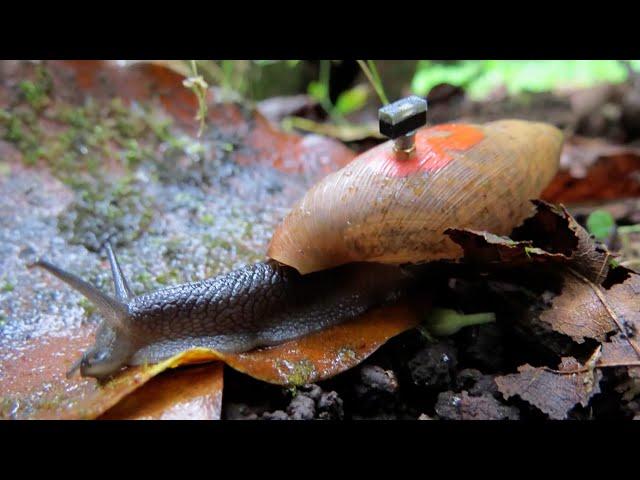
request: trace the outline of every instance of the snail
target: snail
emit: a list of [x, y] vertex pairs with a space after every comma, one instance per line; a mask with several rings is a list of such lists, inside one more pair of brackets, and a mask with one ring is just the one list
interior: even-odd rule
[[330, 174], [310, 189], [278, 226], [268, 248], [266, 260], [205, 280], [165, 288], [138, 296], [133, 296], [110, 244], [105, 244], [117, 295], [113, 298], [78, 277], [42, 259], [33, 264], [52, 273], [95, 304], [103, 319], [96, 334], [95, 344], [71, 367], [70, 374], [79, 369], [81, 375], [105, 379], [129, 365], [152, 364], [194, 347], [206, 347], [222, 352], [241, 352], [288, 341], [361, 315], [375, 306], [398, 299], [414, 280], [402, 265], [442, 259], [459, 260], [463, 252], [443, 232], [448, 228], [473, 228], [505, 236], [533, 211], [529, 200], [538, 197], [557, 171], [563, 138], [561, 132], [551, 125], [515, 120], [502, 120], [481, 125], [447, 124], [426, 128], [426, 101], [410, 96], [380, 110], [381, 131], [393, 139], [361, 154], [339, 171]]

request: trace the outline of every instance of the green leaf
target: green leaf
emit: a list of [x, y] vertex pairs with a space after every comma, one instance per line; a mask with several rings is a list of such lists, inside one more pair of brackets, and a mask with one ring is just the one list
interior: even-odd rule
[[316, 100], [321, 103], [325, 101], [328, 97], [328, 92], [325, 84], [315, 81], [311, 81], [308, 86], [308, 94]]
[[[589, 87], [602, 82], [621, 83], [627, 78], [627, 72], [622, 63], [615, 60], [489, 60], [475, 61], [440, 62], [424, 61], [419, 62], [411, 84], [413, 92], [419, 95], [425, 95], [438, 83], [447, 83], [465, 88], [470, 97], [475, 100], [481, 100], [500, 86], [505, 86], [510, 94], [549, 91], [559, 88], [580, 88]], [[630, 64], [635, 70], [640, 69], [640, 61], [634, 60]]]
[[346, 115], [363, 108], [366, 103], [368, 96], [368, 88], [363, 85], [359, 85], [342, 93], [337, 99], [335, 107], [338, 112], [343, 115]]
[[425, 96], [435, 86], [442, 83], [446, 83], [458, 86], [466, 86], [472, 79], [477, 78], [479, 72], [482, 67], [482, 63], [475, 61], [465, 61], [448, 64], [435, 63], [430, 61], [421, 61], [418, 66], [411, 85], [413, 92], [419, 95]]
[[614, 229], [616, 225], [614, 218], [609, 212], [602, 210], [595, 210], [587, 217], [586, 225], [588, 230], [596, 239], [601, 240], [607, 239]]

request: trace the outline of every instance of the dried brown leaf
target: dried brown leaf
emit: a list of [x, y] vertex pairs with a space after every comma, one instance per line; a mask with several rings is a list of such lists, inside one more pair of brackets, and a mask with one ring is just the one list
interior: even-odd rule
[[105, 384], [99, 384], [95, 379], [76, 376], [68, 379], [65, 374], [78, 355], [90, 345], [93, 335], [92, 329], [86, 328], [65, 333], [60, 336], [43, 336], [24, 342], [17, 350], [3, 349], [0, 353], [0, 418], [19, 419], [89, 419], [96, 418], [160, 373], [179, 364], [173, 358], [155, 365], [129, 368], [113, 380]]
[[638, 347], [638, 332], [640, 332], [640, 275], [632, 274], [625, 282], [612, 286], [606, 293], [623, 327], [623, 331], [619, 333], [609, 341], [602, 344], [602, 355], [600, 363], [608, 365], [634, 365], [627, 368], [631, 377], [640, 378], [640, 368], [638, 364], [640, 358], [630, 342]]
[[622, 338], [618, 334], [610, 341], [602, 344], [602, 349], [601, 364], [608, 366], [627, 366], [627, 370], [630, 377], [640, 379], [640, 366], [637, 354], [627, 340]]
[[161, 420], [219, 420], [221, 415], [223, 384], [223, 365], [220, 361], [211, 364], [184, 369], [167, 371], [155, 377], [103, 414], [100, 419]]
[[[494, 378], [499, 390], [506, 399], [516, 395], [539, 409], [553, 419], [566, 419], [570, 411], [578, 404], [586, 407], [593, 396], [600, 392], [599, 383], [601, 379], [601, 374], [598, 370], [567, 374], [557, 373], [543, 367], [536, 367], [526, 364], [518, 367], [518, 373], [501, 376]], [[573, 357], [563, 357], [560, 367], [560, 371], [571, 371], [583, 368]]]
[[507, 237], [496, 235], [488, 232], [465, 229], [449, 229], [444, 232], [464, 250], [465, 260], [481, 263], [500, 263], [513, 267], [534, 262], [567, 262], [568, 258], [562, 254], [553, 254], [536, 247], [529, 240], [515, 241]]
[[608, 275], [611, 256], [604, 245], [595, 241], [583, 227], [579, 225], [563, 206], [558, 207], [539, 200], [533, 200], [537, 212], [512, 232], [512, 238], [494, 235], [488, 232], [463, 229], [449, 229], [444, 232], [464, 250], [465, 260], [485, 264], [496, 263], [509, 268], [535, 263], [543, 263], [569, 266], [597, 284], [602, 283]]
[[[616, 325], [609, 312], [592, 286], [587, 283], [570, 271], [566, 271], [562, 276], [563, 282], [562, 293], [553, 298], [550, 308], [540, 314], [540, 320], [548, 324], [555, 331], [569, 336], [578, 343], [583, 343], [585, 338], [590, 338], [605, 342], [608, 334], [616, 329]], [[608, 293], [603, 293], [606, 299]]]
[[502, 420], [506, 419], [515, 420], [519, 419], [519, 413], [517, 407], [507, 406], [502, 404], [495, 398], [491, 394], [485, 393], [479, 396], [472, 396], [465, 390], [459, 393], [449, 392], [443, 392], [439, 394], [435, 409], [440, 418], [455, 420]]
[[375, 309], [353, 321], [334, 326], [299, 339], [276, 346], [239, 354], [229, 354], [223, 356], [224, 361], [233, 368], [263, 381], [283, 385], [301, 385], [327, 379], [357, 365], [370, 355], [391, 338], [418, 325], [420, 319], [414, 310], [403, 304]]
[[512, 238], [519, 241], [526, 240], [532, 241], [533, 245], [553, 254], [561, 254], [568, 258], [568, 264], [574, 269], [596, 284], [602, 283], [608, 274], [612, 257], [610, 253], [602, 243], [596, 241], [571, 215], [564, 206], [555, 206], [540, 200], [533, 201], [537, 212], [512, 232]]
[[[202, 348], [186, 351], [155, 365], [128, 368], [106, 384], [100, 385], [95, 379], [75, 377], [67, 380], [65, 373], [80, 353], [89, 346], [94, 332], [88, 329], [69, 333], [59, 337], [40, 337], [28, 342], [16, 351], [0, 350], [0, 418], [49, 418], [62, 419], [97, 418], [164, 371], [184, 365], [222, 360], [233, 368], [263, 381], [283, 385], [301, 385], [329, 378], [357, 365], [374, 352], [390, 338], [418, 325], [419, 316], [405, 304], [377, 308], [356, 319], [280, 345], [239, 354], [226, 354]], [[172, 415], [195, 398], [202, 398], [203, 390], [199, 382], [181, 380], [181, 373], [177, 372], [159, 381], [164, 398], [157, 398], [154, 404], [146, 406], [141, 401], [159, 395], [159, 387], [153, 384], [116, 411], [127, 417]], [[212, 394], [217, 381], [222, 382], [213, 372], [210, 377], [201, 378], [202, 382], [212, 381]], [[210, 406], [217, 401], [215, 396], [205, 398]], [[168, 385], [173, 385], [173, 394], [167, 391]], [[186, 372], [187, 379], [195, 374]]]
[[602, 140], [574, 137], [564, 142], [560, 165], [560, 171], [542, 194], [542, 198], [548, 201], [556, 203], [571, 203], [595, 200], [608, 200], [627, 197], [640, 197], [640, 180], [637, 175], [640, 165], [640, 150], [626, 146], [611, 144]]

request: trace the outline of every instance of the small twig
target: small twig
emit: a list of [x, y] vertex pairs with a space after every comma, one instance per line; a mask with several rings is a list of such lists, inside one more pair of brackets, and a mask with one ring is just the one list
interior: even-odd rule
[[224, 84], [224, 73], [220, 66], [213, 61], [205, 61], [203, 62], [195, 62], [199, 69], [203, 73], [211, 80], [215, 83], [222, 85]]
[[583, 367], [577, 369], [567, 370], [556, 370], [549, 367], [541, 367], [545, 370], [557, 374], [569, 374], [582, 373], [590, 371], [591, 372], [597, 368], [625, 367], [640, 366], [640, 361], [636, 362], [626, 362], [598, 363], [602, 353], [602, 343], [594, 351]]
[[[640, 367], [640, 361], [636, 362], [625, 362], [603, 363], [595, 365], [594, 368], [602, 368], [625, 367]], [[583, 373], [592, 369], [586, 366], [577, 369], [569, 370], [558, 370], [554, 369], [545, 366], [541, 368], [547, 371], [557, 374], [568, 374]]]
[[[615, 313], [609, 305], [606, 299], [598, 286], [582, 275], [573, 269], [569, 268], [570, 272], [574, 274], [578, 278], [587, 283], [598, 297], [603, 305], [605, 309], [620, 331], [623, 335], [626, 331]], [[640, 359], [640, 349], [632, 340], [628, 335], [624, 335], [626, 339], [637, 355]]]

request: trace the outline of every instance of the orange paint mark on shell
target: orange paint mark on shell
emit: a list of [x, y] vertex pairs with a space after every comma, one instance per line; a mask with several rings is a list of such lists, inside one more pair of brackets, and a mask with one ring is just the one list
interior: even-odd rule
[[[457, 124], [445, 124], [426, 129], [419, 130], [416, 135], [416, 149], [409, 155], [397, 153], [392, 150], [387, 151], [383, 157], [374, 158], [374, 162], [382, 163], [375, 166], [383, 173], [388, 176], [403, 177], [419, 172], [430, 172], [441, 169], [451, 162], [453, 158], [450, 153], [454, 151], [466, 151], [481, 141], [484, 137], [483, 131], [473, 125]], [[433, 135], [434, 132], [448, 133], [448, 135]]]

